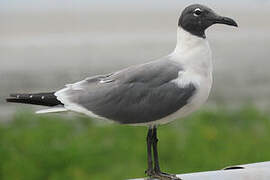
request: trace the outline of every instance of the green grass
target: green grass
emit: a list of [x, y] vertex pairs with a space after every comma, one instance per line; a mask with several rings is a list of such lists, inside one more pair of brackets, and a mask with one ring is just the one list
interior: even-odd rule
[[[143, 177], [146, 166], [146, 149], [145, 144], [147, 129], [143, 127], [122, 126], [115, 124], [104, 125], [98, 124], [84, 117], [66, 118], [58, 115], [40, 116], [27, 112], [18, 112], [10, 122], [0, 124], [0, 180], [7, 180], [91, 180], [116, 180], [139, 177]], [[165, 171], [176, 173], [183, 173], [219, 169], [229, 165], [249, 163], [270, 160], [270, 115], [257, 110], [253, 107], [245, 107], [238, 110], [228, 110], [221, 108], [214, 110], [203, 110], [189, 117], [165, 126], [161, 126], [158, 130], [161, 167]]]

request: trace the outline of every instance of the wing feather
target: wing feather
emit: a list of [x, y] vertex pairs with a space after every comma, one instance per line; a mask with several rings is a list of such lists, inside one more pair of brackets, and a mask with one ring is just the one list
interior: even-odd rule
[[77, 83], [72, 84], [61, 90], [55, 93], [56, 98], [63, 103], [66, 109], [84, 113], [91, 116], [95, 116], [126, 124], [142, 123], [149, 122], [160, 119], [176, 111], [185, 105], [194, 93], [196, 89], [193, 84], [188, 84], [184, 87], [180, 87], [171, 81], [178, 77], [178, 72], [182, 70], [182, 67], [175, 63], [166, 59], [160, 59], [162, 60], [150, 62], [146, 64], [135, 66], [107, 75], [91, 77]]

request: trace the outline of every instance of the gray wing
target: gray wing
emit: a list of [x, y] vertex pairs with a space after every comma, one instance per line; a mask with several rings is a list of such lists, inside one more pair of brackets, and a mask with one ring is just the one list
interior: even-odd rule
[[176, 63], [162, 58], [161, 60], [155, 61], [149, 63], [131, 67], [111, 74], [92, 77], [68, 86], [64, 89], [56, 93], [57, 98], [67, 107], [70, 105], [70, 109], [77, 111], [74, 107], [79, 106], [95, 115], [121, 123], [126, 124], [130, 124], [145, 123], [160, 119], [175, 112], [185, 105], [194, 93], [196, 89], [194, 85], [190, 84], [184, 87], [180, 87], [171, 81], [178, 77], [178, 72], [183, 69]]

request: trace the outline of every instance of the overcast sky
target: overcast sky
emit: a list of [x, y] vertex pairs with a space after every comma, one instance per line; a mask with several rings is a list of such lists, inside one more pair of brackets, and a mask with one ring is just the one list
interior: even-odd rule
[[81, 9], [88, 8], [92, 6], [105, 6], [114, 8], [120, 6], [130, 6], [134, 5], [138, 6], [142, 6], [142, 5], [151, 7], [151, 6], [156, 8], [160, 7], [164, 8], [173, 6], [180, 3], [202, 3], [206, 4], [221, 3], [231, 3], [235, 4], [235, 3], [239, 4], [244, 3], [243, 5], [250, 3], [256, 4], [257, 3], [261, 4], [262, 3], [269, 3], [270, 0], [237, 0], [239, 1], [231, 0], [215, 0], [217, 1], [209, 0], [171, 0], [88, 0], [90, 1], [82, 0], [0, 0], [0, 11], [20, 11], [31, 10], [35, 11], [36, 10], [47, 10], [68, 9], [72, 9], [76, 8]]

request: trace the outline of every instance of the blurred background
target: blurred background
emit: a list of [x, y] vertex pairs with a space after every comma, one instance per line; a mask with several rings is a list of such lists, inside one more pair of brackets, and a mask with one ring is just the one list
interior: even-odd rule
[[146, 128], [138, 127], [124, 127], [117, 125], [101, 125], [82, 116], [59, 115], [39, 116], [33, 114], [33, 106], [25, 106], [5, 103], [5, 97], [11, 92], [42, 92], [60, 89], [67, 83], [75, 82], [89, 76], [112, 72], [131, 65], [146, 62], [170, 53], [174, 48], [176, 41], [176, 31], [178, 18], [184, 7], [193, 3], [200, 3], [210, 6], [219, 14], [231, 17], [239, 23], [239, 29], [221, 25], [214, 26], [206, 32], [213, 52], [214, 62], [214, 85], [208, 102], [201, 111], [183, 120], [161, 127], [160, 133], [161, 145], [161, 165], [167, 170], [178, 173], [218, 169], [228, 165], [270, 160], [269, 146], [270, 128], [269, 102], [270, 92], [270, 32], [270, 0], [229, 1], [146, 0], [113, 0], [109, 1], [99, 0], [86, 1], [82, 0], [0, 0], [0, 163], [0, 179], [123, 179], [143, 176], [146, 165], [145, 140]]

